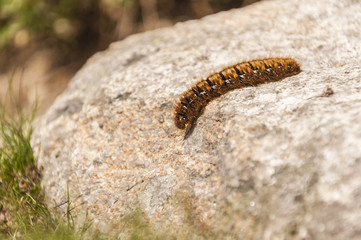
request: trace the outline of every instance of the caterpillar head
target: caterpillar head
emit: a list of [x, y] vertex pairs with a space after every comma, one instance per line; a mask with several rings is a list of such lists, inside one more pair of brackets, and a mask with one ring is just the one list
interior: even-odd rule
[[188, 119], [185, 118], [185, 117], [178, 114], [176, 114], [174, 120], [176, 127], [180, 129], [184, 129], [187, 123], [188, 123]]

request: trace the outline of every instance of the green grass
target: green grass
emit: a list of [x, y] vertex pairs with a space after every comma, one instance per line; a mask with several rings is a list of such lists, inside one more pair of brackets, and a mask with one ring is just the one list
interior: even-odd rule
[[32, 132], [32, 125], [36, 111], [36, 103], [29, 113], [24, 113], [12, 93], [11, 86], [11, 81], [9, 81], [9, 88], [6, 97], [14, 108], [10, 112], [2, 101], [0, 104], [0, 207], [0, 239], [82, 239], [75, 231], [73, 225], [70, 211], [69, 210], [66, 217], [67, 221], [62, 221], [62, 217], [57, 214], [54, 210], [49, 210], [44, 203], [44, 198], [40, 186], [41, 172], [37, 169], [34, 154], [30, 144], [30, 139]]

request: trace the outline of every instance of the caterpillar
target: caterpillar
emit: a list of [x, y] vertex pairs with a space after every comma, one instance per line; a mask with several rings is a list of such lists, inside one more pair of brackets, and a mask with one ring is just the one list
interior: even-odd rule
[[245, 87], [254, 86], [261, 84], [275, 81], [279, 81], [289, 76], [295, 75], [301, 72], [300, 66], [293, 58], [267, 58], [263, 59], [260, 59], [238, 63], [238, 64], [228, 67], [217, 73], [209, 75], [205, 80], [201, 80], [184, 93], [180, 98], [178, 103], [175, 107], [174, 112], [174, 122], [177, 128], [184, 129], [189, 125], [193, 125], [202, 113], [207, 104], [214, 99], [215, 99], [232, 90]]

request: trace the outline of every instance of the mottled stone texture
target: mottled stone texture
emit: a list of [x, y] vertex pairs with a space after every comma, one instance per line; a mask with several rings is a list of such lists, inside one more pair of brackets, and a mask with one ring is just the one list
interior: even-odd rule
[[[68, 183], [74, 216], [81, 222], [86, 213], [96, 229], [105, 234], [123, 239], [130, 232], [127, 215], [140, 210], [153, 231], [184, 239], [360, 239], [361, 227], [361, 2], [355, 0], [281, 1], [265, 1], [243, 8], [220, 13], [197, 20], [177, 24], [173, 27], [135, 35], [111, 45], [109, 49], [92, 57], [73, 79], [66, 90], [39, 121], [32, 140], [38, 159], [39, 166], [43, 166], [43, 186], [50, 206], [66, 201]], [[173, 121], [173, 108], [181, 94], [200, 79], [223, 68], [241, 61], [278, 56], [295, 58], [301, 65], [303, 72], [279, 82], [233, 91], [210, 103], [190, 136], [184, 140], [184, 132], [175, 127]]]

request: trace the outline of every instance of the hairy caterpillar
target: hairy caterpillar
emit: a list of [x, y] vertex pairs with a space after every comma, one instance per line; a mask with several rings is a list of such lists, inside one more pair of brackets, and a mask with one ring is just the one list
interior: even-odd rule
[[250, 86], [256, 86], [263, 83], [278, 81], [290, 76], [295, 75], [301, 72], [299, 64], [293, 58], [268, 58], [266, 59], [259, 59], [246, 62], [242, 62], [230, 67], [228, 67], [217, 73], [211, 74], [204, 80], [199, 81], [182, 95], [179, 102], [176, 106], [174, 112], [175, 115], [174, 120], [176, 127], [183, 129], [189, 124], [193, 125], [201, 114], [208, 103], [214, 99], [232, 90]]

